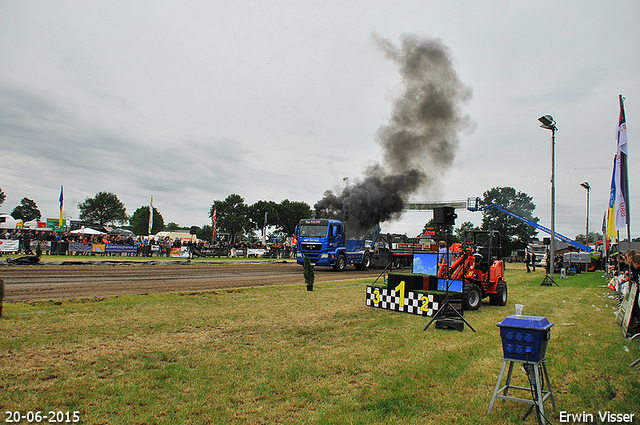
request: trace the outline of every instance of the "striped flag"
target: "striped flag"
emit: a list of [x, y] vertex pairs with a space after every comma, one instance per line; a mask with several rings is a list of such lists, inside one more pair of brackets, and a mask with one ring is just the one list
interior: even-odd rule
[[153, 211], [154, 207], [153, 206], [153, 194], [150, 199], [149, 212], [149, 213], [148, 234], [151, 235], [152, 234], [153, 220]]
[[62, 228], [63, 215], [63, 199], [64, 201], [63, 192], [63, 187], [61, 184], [61, 189], [59, 199], [59, 204], [60, 214], [58, 227], [61, 228]]
[[618, 230], [629, 224], [629, 207], [628, 202], [629, 198], [627, 156], [628, 156], [627, 141], [627, 130], [623, 99], [622, 95], [619, 96], [620, 110], [619, 124], [617, 130], [617, 151], [616, 174], [615, 226]]
[[213, 233], [212, 237], [213, 237], [212, 241], [214, 241], [216, 237], [217, 216], [217, 207], [214, 206], [214, 211], [212, 216], [213, 228]]
[[615, 216], [616, 186], [616, 173], [617, 155], [615, 155], [614, 160], [611, 183], [610, 196], [608, 205], [607, 216], [607, 222], [606, 235], [607, 239], [615, 238], [616, 234]]
[[266, 243], [266, 234], [267, 230], [266, 228], [268, 224], [267, 219], [267, 213], [265, 210], [265, 215], [263, 229], [263, 231], [262, 242], [264, 246]]

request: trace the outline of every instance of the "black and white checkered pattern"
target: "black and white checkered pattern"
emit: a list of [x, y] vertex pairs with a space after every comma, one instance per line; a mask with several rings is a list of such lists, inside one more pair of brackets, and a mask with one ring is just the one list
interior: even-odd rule
[[387, 288], [381, 288], [368, 286], [366, 292], [366, 305], [368, 306], [419, 315], [426, 316], [433, 316], [438, 309], [440, 304], [439, 295], [412, 292], [408, 292], [401, 305], [399, 296], [395, 290], [391, 290]]

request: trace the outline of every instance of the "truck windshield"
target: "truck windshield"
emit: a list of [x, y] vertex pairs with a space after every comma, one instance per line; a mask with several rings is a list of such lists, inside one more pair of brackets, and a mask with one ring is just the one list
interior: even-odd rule
[[327, 225], [301, 225], [299, 229], [299, 237], [316, 237], [321, 238], [327, 236]]

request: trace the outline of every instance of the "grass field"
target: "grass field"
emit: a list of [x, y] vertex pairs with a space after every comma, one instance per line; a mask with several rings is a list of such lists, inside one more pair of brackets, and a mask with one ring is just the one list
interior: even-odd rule
[[[544, 273], [526, 274], [522, 265], [508, 265], [509, 301], [506, 307], [490, 306], [486, 300], [479, 310], [464, 315], [478, 332], [429, 329], [423, 333], [427, 318], [366, 307], [364, 286], [372, 280], [324, 283], [307, 293], [302, 277], [300, 285], [184, 294], [167, 294], [76, 300], [5, 304], [0, 326], [0, 404], [4, 422], [11, 416], [4, 412], [78, 412], [81, 423], [92, 424], [399, 424], [518, 424], [529, 406], [524, 404], [498, 401], [489, 417], [486, 413], [502, 362], [501, 341], [496, 323], [514, 312], [514, 303], [524, 304], [524, 314], [546, 316], [553, 324], [546, 358], [558, 408], [553, 412], [549, 401], [545, 406], [551, 423], [558, 424], [560, 411], [629, 413], [640, 414], [640, 373], [627, 365], [640, 355], [637, 344], [625, 340], [614, 321], [614, 305], [600, 273], [584, 273], [558, 281], [560, 287], [540, 287]], [[514, 380], [524, 386], [525, 376], [517, 369]], [[532, 414], [526, 423], [537, 423]]]

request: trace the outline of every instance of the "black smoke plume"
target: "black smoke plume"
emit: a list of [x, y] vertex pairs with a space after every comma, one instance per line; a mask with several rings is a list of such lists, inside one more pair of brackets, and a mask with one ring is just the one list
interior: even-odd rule
[[438, 182], [438, 177], [451, 166], [459, 143], [458, 132], [473, 128], [469, 117], [461, 114], [461, 105], [472, 99], [472, 90], [461, 82], [453, 66], [450, 50], [438, 39], [421, 38], [414, 35], [402, 35], [400, 47], [394, 46], [390, 41], [374, 36], [375, 41], [389, 59], [398, 64], [405, 91], [394, 103], [390, 122], [377, 131], [377, 142], [381, 145], [384, 155], [382, 162], [367, 168], [362, 179], [348, 185], [338, 194], [328, 190], [314, 206], [317, 218], [340, 218], [346, 220], [351, 232], [367, 229], [379, 223], [399, 218], [409, 197], [420, 189], [430, 187]]

